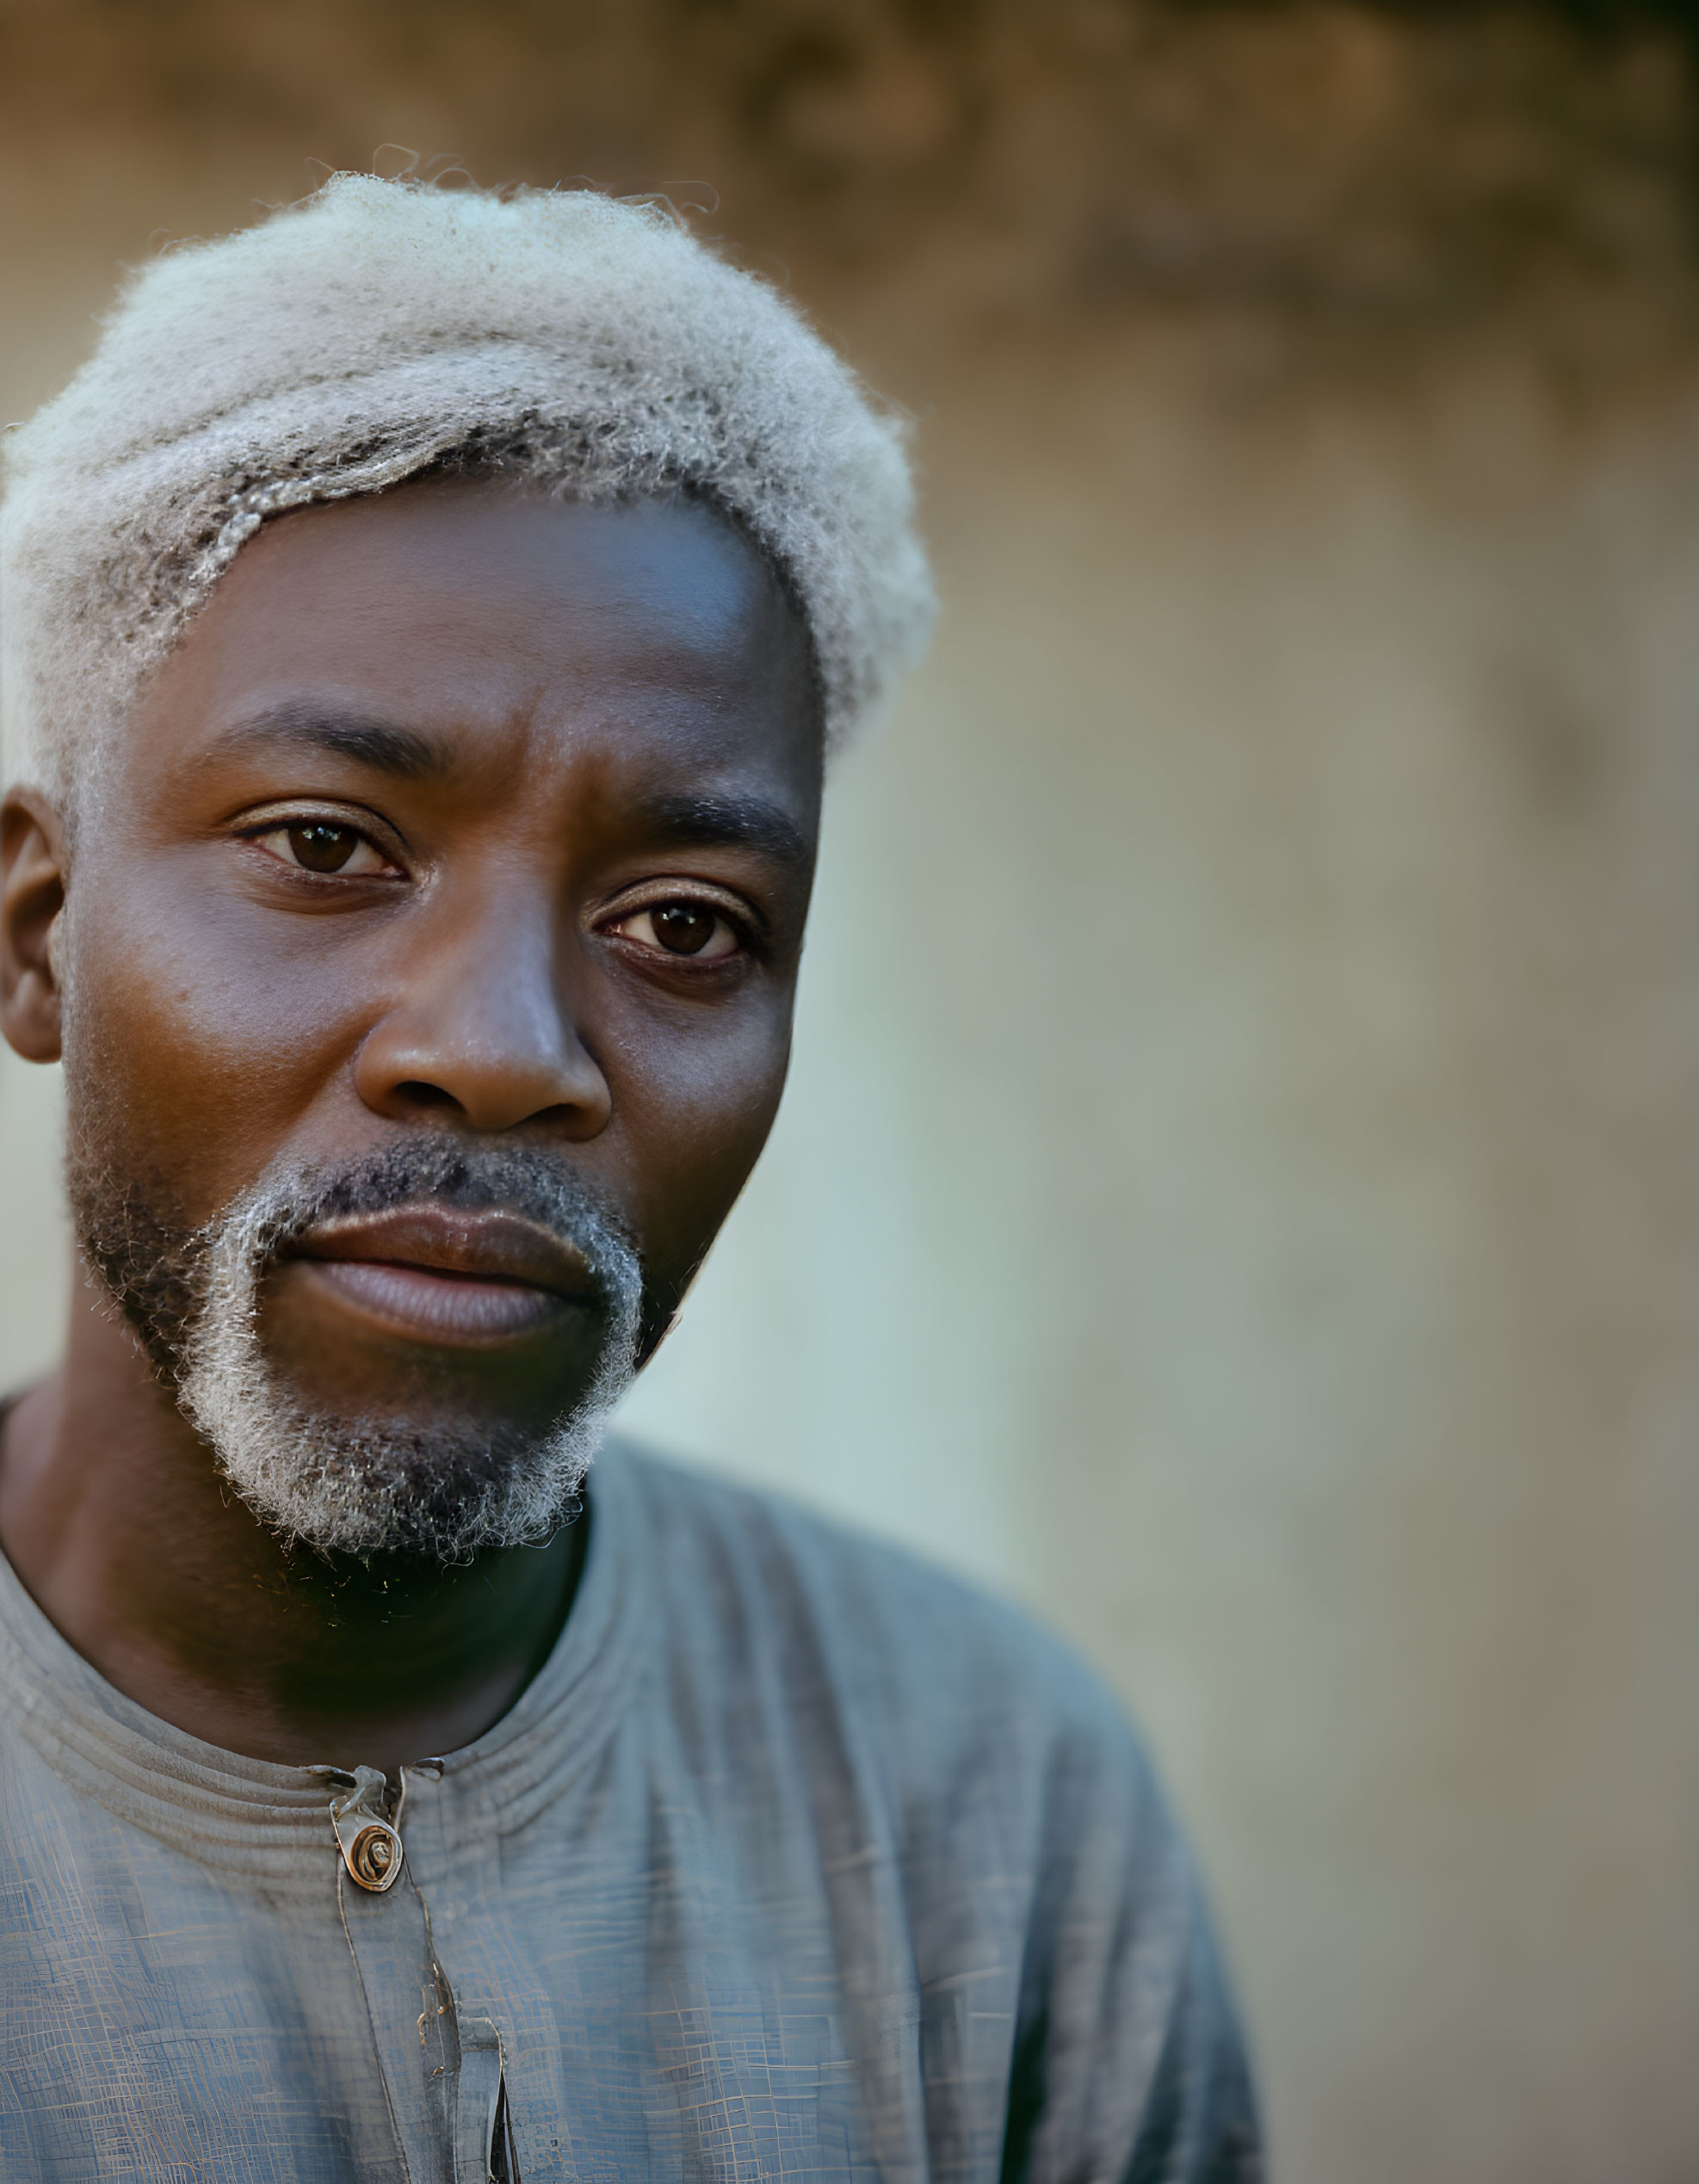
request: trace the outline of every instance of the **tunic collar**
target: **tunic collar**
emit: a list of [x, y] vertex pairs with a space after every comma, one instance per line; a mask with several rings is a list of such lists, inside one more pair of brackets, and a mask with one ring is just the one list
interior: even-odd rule
[[[272, 1891], [323, 1891], [337, 1856], [325, 1780], [311, 1768], [328, 1760], [354, 1769], [363, 1755], [312, 1752], [290, 1767], [227, 1752], [171, 1725], [120, 1693], [68, 1644], [31, 1599], [4, 1557], [0, 1555], [0, 1717], [68, 1786], [206, 1867]], [[610, 1446], [595, 1465], [586, 1502], [590, 1534], [579, 1582], [562, 1631], [543, 1667], [507, 1713], [477, 1741], [444, 1756], [440, 1782], [411, 1776], [405, 1835], [451, 1865], [499, 1849], [489, 1840], [523, 1829], [569, 1787], [616, 1726], [650, 1621], [642, 1598], [650, 1574], [638, 1539], [642, 1508], [623, 1453]]]

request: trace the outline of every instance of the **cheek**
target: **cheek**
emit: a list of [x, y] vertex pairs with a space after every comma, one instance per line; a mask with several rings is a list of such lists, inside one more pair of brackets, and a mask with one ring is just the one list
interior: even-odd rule
[[139, 1169], [173, 1179], [186, 1212], [198, 1219], [215, 1212], [260, 1171], [357, 1040], [358, 998], [349, 980], [245, 943], [241, 906], [203, 902], [198, 915], [182, 907], [169, 885], [156, 884], [82, 902], [71, 929], [65, 1077], [72, 1108], [122, 1141]]
[[658, 1280], [677, 1283], [689, 1276], [721, 1225], [767, 1140], [782, 1092], [788, 1060], [792, 1011], [790, 993], [775, 991], [756, 1004], [726, 1011], [711, 1023], [692, 1026], [689, 1035], [648, 1041], [633, 1036], [604, 1064], [615, 1077], [615, 1113], [627, 1184], [644, 1254]]

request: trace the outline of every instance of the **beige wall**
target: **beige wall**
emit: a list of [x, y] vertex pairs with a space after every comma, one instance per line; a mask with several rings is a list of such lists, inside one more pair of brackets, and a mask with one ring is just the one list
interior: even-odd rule
[[[1663, 2184], [1699, 2175], [1699, 1743], [1693, 1696], [1699, 1505], [1699, 444], [1690, 392], [1566, 404], [1513, 355], [1391, 386], [1246, 383], [1201, 336], [925, 340], [874, 309], [837, 318], [857, 353], [917, 409], [946, 613], [936, 653], [887, 737], [846, 762], [836, 793], [791, 1093], [769, 1154], [630, 1418], [659, 1440], [900, 1536], [1029, 1600], [1072, 1633], [1135, 1703], [1206, 1856], [1261, 2055], [1282, 2175], [1293, 2184]], [[51, 1077], [0, 1067], [0, 1376], [14, 1379], [49, 1357], [66, 1271], [53, 1206]], [[154, 223], [96, 188], [53, 250], [17, 234], [0, 407], [15, 416], [78, 350], [108, 265]], [[193, 193], [161, 170], [177, 225]], [[201, 218], [240, 214], [224, 182]]]

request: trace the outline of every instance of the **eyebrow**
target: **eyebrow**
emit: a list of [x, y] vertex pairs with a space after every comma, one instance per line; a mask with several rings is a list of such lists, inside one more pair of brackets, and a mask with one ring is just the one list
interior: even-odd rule
[[645, 799], [633, 816], [645, 832], [667, 844], [680, 846], [728, 846], [751, 848], [806, 877], [814, 862], [814, 842], [782, 805], [757, 796], [678, 794]]
[[[220, 734], [214, 749], [278, 743], [337, 756], [407, 780], [440, 780], [452, 769], [452, 757], [446, 745], [413, 727], [374, 716], [295, 701], [264, 710], [235, 722]], [[813, 841], [782, 805], [759, 796], [681, 793], [643, 798], [632, 815], [636, 829], [670, 847], [725, 846], [749, 848], [806, 878], [816, 858]]]
[[231, 749], [255, 743], [284, 743], [337, 756], [400, 778], [418, 781], [440, 778], [450, 769], [450, 756], [442, 745], [416, 729], [376, 717], [313, 705], [289, 703], [253, 714], [232, 725], [219, 735], [215, 748]]

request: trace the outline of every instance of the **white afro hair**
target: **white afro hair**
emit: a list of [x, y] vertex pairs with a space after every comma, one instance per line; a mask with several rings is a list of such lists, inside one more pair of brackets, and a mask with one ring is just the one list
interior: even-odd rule
[[64, 796], [249, 536], [271, 515], [304, 503], [375, 492], [438, 464], [488, 466], [578, 499], [693, 491], [723, 509], [771, 557], [811, 628], [829, 745], [878, 710], [926, 643], [934, 606], [899, 424], [874, 408], [854, 376], [775, 292], [701, 246], [665, 210], [583, 191], [488, 195], [342, 174], [312, 197], [233, 236], [168, 253], [132, 277], [91, 359], [60, 395], [9, 436], [0, 532], [0, 717], [12, 776]]

